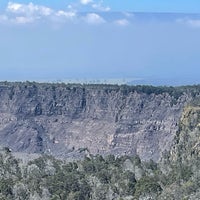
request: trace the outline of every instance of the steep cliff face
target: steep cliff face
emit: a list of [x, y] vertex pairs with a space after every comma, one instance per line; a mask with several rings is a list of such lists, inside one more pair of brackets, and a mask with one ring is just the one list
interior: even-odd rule
[[200, 100], [196, 98], [195, 102], [192, 102], [184, 108], [180, 121], [179, 126], [179, 130], [178, 130], [175, 138], [173, 147], [171, 150], [171, 161], [174, 162], [181, 162], [182, 164], [195, 166], [193, 162], [197, 162], [198, 159], [199, 161], [200, 151]]
[[164, 155], [159, 164], [161, 171], [166, 175], [163, 177], [167, 177], [167, 184], [163, 187], [163, 191], [158, 199], [172, 199], [183, 200], [181, 199], [195, 200], [200, 199], [200, 173], [199, 169], [200, 163], [200, 98], [194, 98], [184, 109], [181, 116], [179, 124], [179, 128], [174, 139], [172, 147], [170, 151]]
[[190, 100], [190, 95], [184, 92], [176, 96], [168, 91], [173, 91], [176, 89], [170, 89], [162, 90], [158, 92], [156, 88], [143, 88], [124, 86], [88, 85], [84, 86], [78, 85], [52, 84], [24, 83], [0, 83], [0, 145], [6, 146], [10, 147], [13, 151], [19, 151], [31, 153], [48, 153], [57, 156], [74, 156], [83, 151], [88, 151], [94, 154], [98, 153], [103, 154], [107, 154], [111, 153], [116, 155], [133, 154], [138, 154], [144, 160], [152, 159], [157, 161], [164, 150], [169, 150], [178, 127], [179, 120], [184, 107]]

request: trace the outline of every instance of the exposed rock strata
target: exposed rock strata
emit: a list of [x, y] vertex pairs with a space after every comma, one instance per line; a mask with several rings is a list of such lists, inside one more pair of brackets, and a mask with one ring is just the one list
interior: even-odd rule
[[84, 86], [80, 85], [50, 84], [26, 83], [0, 83], [0, 145], [6, 146], [10, 147], [13, 151], [18, 151], [32, 153], [48, 153], [57, 156], [72, 156], [79, 152], [88, 150], [90, 153], [97, 154], [95, 153], [106, 154], [111, 153], [116, 155], [133, 154], [138, 154], [144, 160], [152, 159], [157, 161], [164, 150], [169, 150], [178, 127], [179, 120], [184, 106], [190, 99], [188, 94], [184, 93], [176, 97], [164, 91], [159, 93], [138, 91], [136, 87], [123, 86], [88, 85]]

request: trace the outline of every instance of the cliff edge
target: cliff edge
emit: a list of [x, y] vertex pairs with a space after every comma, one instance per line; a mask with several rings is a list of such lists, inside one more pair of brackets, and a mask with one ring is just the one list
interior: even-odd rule
[[36, 153], [45, 153], [62, 157], [75, 157], [84, 152], [88, 152], [93, 154], [133, 155], [138, 154], [142, 160], [151, 160], [158, 161], [161, 156], [163, 151], [170, 149], [177, 131], [181, 115], [184, 108], [192, 98], [192, 92], [194, 89], [199, 91], [199, 87], [182, 87], [178, 88], [168, 87], [137, 86], [97, 85], [50, 84], [46, 83], [16, 83], [0, 82], [0, 145], [8, 147], [17, 152]]

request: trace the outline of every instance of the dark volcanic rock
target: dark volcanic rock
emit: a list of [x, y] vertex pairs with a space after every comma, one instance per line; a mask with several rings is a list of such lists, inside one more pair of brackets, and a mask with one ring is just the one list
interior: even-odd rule
[[179, 119], [184, 106], [190, 99], [190, 94], [181, 92], [177, 97], [176, 88], [158, 88], [143, 86], [139, 87], [102, 85], [76, 85], [27, 83], [9, 83], [5, 82], [0, 84], [0, 145], [6, 146], [10, 147], [13, 151], [18, 151], [30, 153], [47, 153], [62, 157], [74, 155], [81, 150], [86, 149], [91, 153], [96, 154], [96, 153], [105, 154], [111, 153], [116, 155], [133, 154], [137, 154], [144, 160], [153, 159], [157, 161], [164, 150], [169, 150], [178, 127]]

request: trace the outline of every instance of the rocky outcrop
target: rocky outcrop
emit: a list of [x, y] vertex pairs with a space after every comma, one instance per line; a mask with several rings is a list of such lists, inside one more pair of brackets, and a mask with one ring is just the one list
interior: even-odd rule
[[200, 99], [198, 98], [197, 98], [185, 107], [183, 111], [180, 119], [179, 128], [176, 134], [174, 141], [174, 143], [170, 151], [170, 161], [171, 163], [175, 163], [179, 162], [183, 164], [184, 165], [193, 166], [193, 168], [197, 165], [196, 162], [199, 162], [200, 150]]
[[135, 86], [89, 85], [42, 84], [36, 83], [12, 83], [2, 82], [0, 85], [0, 145], [10, 147], [13, 151], [17, 151], [29, 153], [47, 153], [55, 156], [68, 157], [76, 156], [84, 152], [89, 152], [93, 154], [102, 154], [127, 155], [138, 154], [143, 161], [151, 159], [158, 161], [161, 155], [164, 150], [169, 150], [177, 130], [180, 117], [184, 106], [191, 100], [191, 96], [188, 92], [184, 92], [180, 89], [174, 88], [158, 88], [143, 86]]
[[200, 184], [200, 174], [199, 170], [200, 162], [200, 98], [194, 98], [184, 109], [181, 116], [179, 124], [179, 128], [174, 139], [172, 147], [170, 151], [164, 153], [162, 158], [159, 163], [160, 169], [165, 176], [163, 177], [168, 177], [168, 182], [163, 189], [164, 189], [161, 195], [158, 199], [178, 199], [176, 200], [188, 199], [193, 200], [200, 199], [200, 194], [199, 190]]

